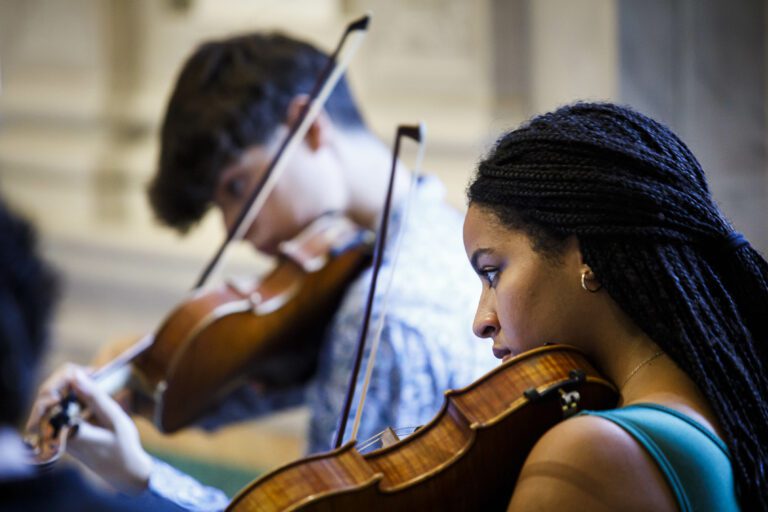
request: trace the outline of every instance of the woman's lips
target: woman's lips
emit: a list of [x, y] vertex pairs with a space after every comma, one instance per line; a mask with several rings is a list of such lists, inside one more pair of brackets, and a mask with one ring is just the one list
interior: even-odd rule
[[513, 355], [509, 349], [499, 348], [494, 347], [492, 349], [494, 356], [498, 359], [502, 359], [502, 361], [506, 360], [507, 359]]

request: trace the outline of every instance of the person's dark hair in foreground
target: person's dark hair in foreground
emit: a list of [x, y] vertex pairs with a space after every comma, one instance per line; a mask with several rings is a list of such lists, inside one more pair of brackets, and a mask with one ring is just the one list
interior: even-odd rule
[[37, 256], [35, 235], [31, 227], [24, 221], [9, 211], [0, 200], [0, 370], [0, 394], [3, 398], [0, 414], [0, 424], [16, 426], [21, 422], [35, 385], [35, 370], [48, 336], [48, 322], [55, 299], [57, 287], [54, 272]]
[[36, 385], [37, 367], [45, 348], [48, 336], [50, 318], [57, 294], [57, 278], [54, 272], [38, 255], [35, 232], [28, 223], [10, 211], [0, 199], [0, 510], [32, 512], [41, 511], [90, 511], [181, 510], [176, 506], [148, 493], [135, 497], [107, 495], [90, 486], [77, 472], [62, 463], [50, 470], [38, 472], [28, 459], [30, 454], [25, 452], [18, 431], [29, 406], [29, 402]]
[[585, 262], [603, 288], [634, 323], [693, 380], [715, 412], [730, 453], [740, 505], [749, 510], [768, 510], [768, 367], [768, 263], [732, 226], [712, 200], [701, 166], [686, 145], [665, 126], [630, 109], [610, 104], [577, 103], [535, 118], [522, 127], [501, 137], [488, 158], [481, 162], [475, 179], [468, 188], [469, 202], [493, 213], [504, 226], [527, 233], [536, 251], [556, 260], [567, 239], [575, 235]]

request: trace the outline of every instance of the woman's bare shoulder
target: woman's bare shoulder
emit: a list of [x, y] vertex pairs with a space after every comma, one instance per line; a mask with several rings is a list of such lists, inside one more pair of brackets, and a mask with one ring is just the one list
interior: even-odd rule
[[534, 510], [544, 511], [553, 510], [643, 510], [670, 511], [677, 510], [674, 495], [653, 460], [639, 443], [622, 428], [608, 420], [595, 416], [579, 416], [560, 423], [551, 429], [537, 442], [522, 468], [509, 509], [511, 511]]

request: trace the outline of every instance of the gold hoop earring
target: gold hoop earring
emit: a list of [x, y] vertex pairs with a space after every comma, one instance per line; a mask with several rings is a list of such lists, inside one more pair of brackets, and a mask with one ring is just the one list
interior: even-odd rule
[[590, 279], [595, 279], [593, 274], [591, 270], [584, 270], [581, 275], [581, 285], [584, 290], [591, 293], [595, 293], [602, 289], [603, 285], [599, 282], [597, 288], [590, 288], [587, 283], [587, 274], [591, 274]]

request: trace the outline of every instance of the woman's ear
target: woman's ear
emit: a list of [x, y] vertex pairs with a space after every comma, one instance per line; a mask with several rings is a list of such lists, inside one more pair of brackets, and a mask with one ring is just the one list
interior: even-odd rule
[[577, 266], [581, 270], [589, 269], [585, 262], [580, 247], [579, 240], [574, 234], [566, 238], [562, 253], [563, 259], [568, 264]]
[[[331, 120], [325, 109], [322, 109], [315, 120], [311, 124], [305, 136], [305, 141], [312, 151], [316, 151], [329, 142], [333, 136], [334, 130], [333, 122]], [[302, 111], [306, 106], [309, 100], [309, 96], [305, 94], [294, 96], [288, 107], [286, 123], [290, 128], [297, 122]]]
[[566, 241], [564, 255], [565, 261], [570, 267], [574, 273], [579, 275], [581, 287], [586, 291], [594, 293], [602, 289], [602, 285], [599, 281], [590, 267], [585, 261], [582, 253], [580, 249], [580, 245], [577, 237], [574, 235], [567, 238]]

